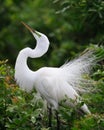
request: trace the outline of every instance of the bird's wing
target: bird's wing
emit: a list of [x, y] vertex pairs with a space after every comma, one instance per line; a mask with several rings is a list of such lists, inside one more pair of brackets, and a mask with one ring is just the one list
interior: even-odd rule
[[87, 50], [87, 51], [82, 54], [82, 55], [75, 59], [67, 63], [62, 66], [61, 65], [61, 69], [62, 69], [69, 84], [72, 85], [75, 90], [81, 92], [85, 91], [85, 92], [87, 91], [88, 93], [91, 87], [86, 87], [86, 85], [89, 86], [91, 86], [91, 82], [92, 84], [91, 80], [85, 79], [85, 75], [90, 73], [92, 69], [93, 65], [95, 65], [96, 61], [96, 58], [94, 54], [94, 50]]
[[58, 108], [57, 92], [56, 88], [57, 89], [55, 82], [52, 77], [41, 77], [41, 79], [38, 83], [37, 91], [39, 92], [44, 99], [46, 99], [46, 101], [56, 109]]
[[44, 77], [41, 81], [39, 86], [41, 87], [38, 87], [38, 90], [42, 96], [43, 97], [47, 100], [48, 104], [49, 102], [56, 110], [58, 107], [58, 103], [59, 103], [66, 98], [66, 96], [69, 98], [73, 99], [77, 99], [75, 98], [79, 96], [78, 95], [77, 93], [73, 88], [73, 87], [69, 85], [66, 81], [54, 76], [52, 77]]

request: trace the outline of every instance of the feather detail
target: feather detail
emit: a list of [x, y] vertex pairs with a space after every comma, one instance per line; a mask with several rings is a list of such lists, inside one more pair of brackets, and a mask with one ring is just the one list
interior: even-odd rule
[[104, 59], [104, 49], [102, 45], [102, 47], [94, 46], [89, 48], [88, 48], [82, 53], [81, 54], [79, 57], [74, 59], [75, 60], [70, 61], [67, 63], [66, 63], [62, 66], [61, 67], [65, 74], [65, 78], [66, 77], [69, 84], [73, 86], [73, 87], [76, 91], [81, 93], [84, 92], [90, 92], [92, 88], [91, 86], [93, 86], [93, 81], [90, 80], [85, 78], [85, 77], [91, 73], [92, 69], [97, 63], [98, 62]]

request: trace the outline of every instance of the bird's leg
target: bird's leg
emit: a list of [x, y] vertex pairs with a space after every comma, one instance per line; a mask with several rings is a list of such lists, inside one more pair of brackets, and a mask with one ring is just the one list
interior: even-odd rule
[[57, 130], [60, 130], [60, 120], [58, 115], [58, 111], [56, 111], [56, 115], [57, 125]]
[[48, 127], [50, 127], [51, 129], [52, 125], [52, 110], [50, 106], [47, 106], [48, 110], [48, 116], [49, 122]]

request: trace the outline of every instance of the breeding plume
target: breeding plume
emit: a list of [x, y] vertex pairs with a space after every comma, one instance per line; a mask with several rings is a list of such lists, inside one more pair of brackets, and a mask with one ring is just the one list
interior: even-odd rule
[[[75, 107], [78, 103], [82, 102], [80, 100], [80, 95], [77, 93], [80, 92], [87, 91], [82, 87], [85, 83], [86, 85], [86, 80], [82, 77], [84, 77], [84, 74], [89, 74], [90, 71], [92, 67], [95, 63], [95, 59], [96, 59], [93, 54], [94, 51], [93, 50], [89, 50], [85, 51], [82, 55], [75, 59], [65, 64], [58, 68], [52, 67], [44, 67], [34, 72], [35, 71], [30, 70], [27, 64], [28, 57], [33, 58], [38, 58], [45, 54], [48, 50], [50, 42], [49, 41], [46, 35], [43, 34], [35, 30], [31, 29], [28, 25], [23, 22], [22, 22], [25, 26], [33, 35], [36, 40], [36, 45], [35, 49], [32, 49], [28, 47], [20, 51], [17, 58], [15, 66], [15, 78], [17, 83], [20, 87], [28, 92], [30, 92], [34, 87], [39, 94], [44, 98], [53, 109], [57, 110], [61, 101], [67, 97], [69, 99], [64, 102], [64, 103], [70, 107]], [[88, 114], [90, 114], [90, 112], [86, 104], [83, 104], [81, 107], [82, 111]], [[73, 100], [74, 102], [71, 101]]]

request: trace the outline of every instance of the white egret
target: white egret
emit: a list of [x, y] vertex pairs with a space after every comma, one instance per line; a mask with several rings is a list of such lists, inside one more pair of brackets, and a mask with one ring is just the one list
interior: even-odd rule
[[[64, 103], [72, 107], [76, 106], [77, 103], [80, 103], [80, 97], [78, 93], [78, 91], [83, 91], [83, 90], [80, 86], [82, 81], [83, 83], [84, 81], [84, 79], [82, 75], [86, 73], [88, 74], [90, 71], [90, 69], [93, 64], [94, 58], [92, 55], [92, 51], [88, 51], [86, 52], [78, 58], [74, 60], [69, 62], [58, 68], [52, 67], [44, 67], [34, 72], [35, 71], [30, 70], [27, 64], [27, 61], [28, 57], [32, 58], [36, 58], [40, 57], [45, 54], [48, 50], [49, 45], [50, 43], [46, 35], [43, 34], [30, 28], [28, 25], [23, 22], [22, 22], [25, 26], [33, 35], [36, 40], [36, 45], [35, 49], [32, 49], [28, 47], [20, 51], [16, 61], [15, 68], [15, 78], [17, 83], [20, 87], [28, 92], [35, 88], [37, 92], [41, 93], [40, 94], [48, 103], [53, 109], [57, 110], [61, 101], [67, 96], [68, 98], [72, 100], [76, 100], [76, 102], [67, 101]], [[82, 111], [83, 111], [88, 114], [90, 114], [91, 113], [86, 104], [83, 104], [81, 107]]]

